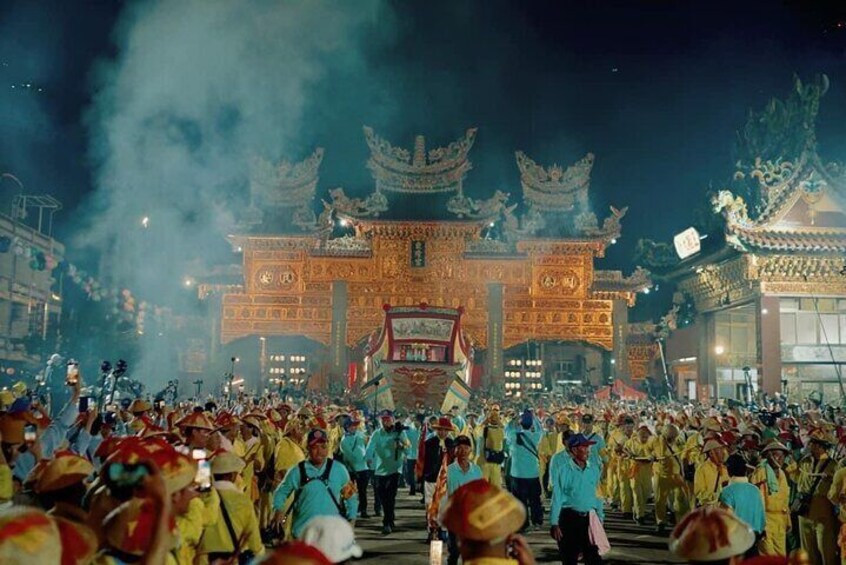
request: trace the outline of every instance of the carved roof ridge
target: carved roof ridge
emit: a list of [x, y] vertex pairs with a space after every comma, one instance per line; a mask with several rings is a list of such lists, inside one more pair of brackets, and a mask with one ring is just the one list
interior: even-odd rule
[[535, 162], [522, 151], [517, 150], [515, 154], [516, 160], [521, 176], [521, 182], [525, 199], [543, 207], [558, 210], [567, 210], [573, 208], [576, 202], [583, 206], [587, 204], [587, 194], [590, 184], [590, 176], [594, 162], [594, 153], [588, 153], [582, 158], [565, 169], [556, 164], [545, 167]]
[[427, 151], [425, 137], [421, 135], [416, 136], [413, 151], [395, 146], [380, 136], [369, 126], [363, 126], [365, 138], [371, 152], [367, 165], [372, 172], [376, 185], [377, 191], [382, 189], [395, 192], [426, 193], [460, 191], [464, 176], [472, 167], [468, 157], [469, 152], [474, 144], [477, 128], [468, 128], [463, 137], [451, 142], [445, 147], [438, 147]]
[[319, 177], [319, 169], [324, 156], [324, 149], [318, 146], [309, 156], [298, 162], [293, 162], [283, 159], [276, 163], [258, 155], [253, 156], [250, 161], [250, 190], [254, 198], [258, 197], [266, 204], [281, 206], [301, 206], [308, 203], [313, 198]]

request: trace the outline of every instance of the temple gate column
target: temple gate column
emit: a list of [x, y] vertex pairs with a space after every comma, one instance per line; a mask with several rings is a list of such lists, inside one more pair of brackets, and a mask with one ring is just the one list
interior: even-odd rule
[[346, 345], [347, 321], [347, 283], [343, 281], [332, 281], [332, 321], [330, 337], [330, 385], [335, 382], [340, 382], [342, 388], [346, 387], [345, 376], [347, 372], [347, 365], [348, 353]]
[[757, 321], [761, 382], [762, 391], [772, 395], [776, 392], [782, 392], [781, 376], [782, 372], [780, 336], [780, 301], [778, 297], [768, 296], [760, 296], [757, 315]]
[[486, 358], [486, 368], [482, 386], [486, 388], [503, 383], [503, 283], [488, 283], [488, 348]]
[[[628, 306], [625, 300], [618, 299], [613, 301], [612, 312], [613, 334], [613, 341], [611, 374], [614, 379], [620, 378], [631, 385], [631, 377], [628, 364], [628, 359], [627, 338], [629, 333], [628, 326]], [[606, 375], [602, 375], [603, 380]]]
[[[716, 375], [716, 356], [714, 349], [716, 342], [716, 320], [713, 312], [708, 312], [701, 315], [698, 323], [699, 331], [697, 363], [698, 375], [697, 381], [699, 385], [707, 385], [708, 389], [708, 398], [715, 401], [718, 393]], [[697, 392], [697, 398], [701, 398], [701, 395]]]

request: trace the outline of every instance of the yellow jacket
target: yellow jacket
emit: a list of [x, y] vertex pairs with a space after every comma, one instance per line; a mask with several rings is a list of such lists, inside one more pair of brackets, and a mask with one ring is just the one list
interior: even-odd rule
[[674, 441], [670, 442], [666, 437], [656, 437], [653, 443], [653, 453], [656, 460], [654, 468], [657, 477], [668, 479], [682, 479], [682, 470], [680, 463], [685, 461], [685, 442], [681, 437], [677, 437]]
[[544, 434], [539, 443], [538, 448], [539, 462], [540, 466], [539, 468], [540, 476], [543, 477], [551, 459], [557, 452], [563, 449], [563, 444], [561, 438], [561, 434], [557, 431], [551, 431]]
[[282, 475], [289, 469], [305, 459], [305, 453], [300, 445], [287, 436], [283, 436], [279, 441], [276, 447], [275, 456], [275, 465], [277, 476]]
[[264, 546], [261, 539], [258, 522], [254, 506], [251, 500], [232, 483], [227, 481], [215, 481], [214, 489], [218, 491], [221, 506], [217, 520], [205, 528], [199, 550], [200, 554], [219, 553], [231, 553], [235, 551], [231, 536], [222, 513], [224, 504], [239, 544], [241, 551], [251, 550], [256, 556], [264, 553]]
[[[812, 520], [821, 521], [829, 520], [833, 515], [832, 503], [829, 499], [831, 487], [833, 486], [833, 478], [837, 468], [837, 463], [829, 458], [828, 454], [823, 454], [819, 461], [815, 461], [811, 456], [804, 457], [799, 463], [798, 469], [797, 492], [802, 493], [808, 493], [816, 485], [811, 501], [807, 517]], [[822, 474], [823, 478], [817, 482], [816, 474]]]
[[177, 516], [175, 520], [179, 538], [179, 547], [173, 552], [179, 565], [193, 565], [204, 529], [214, 523], [217, 518], [219, 507], [219, 497], [213, 488], [209, 493], [202, 498], [195, 498], [190, 501], [188, 511], [183, 515]]
[[727, 470], [724, 465], [717, 466], [710, 459], [697, 466], [694, 478], [694, 493], [697, 506], [713, 505], [717, 503], [722, 489], [728, 483], [729, 479]]
[[775, 494], [770, 492], [767, 485], [767, 474], [765, 466], [770, 464], [766, 462], [757, 467], [750, 477], [750, 482], [759, 488], [763, 496], [765, 509], [766, 513], [778, 513], [787, 516], [789, 512], [790, 489], [786, 474], [783, 469], [776, 470], [778, 485], [778, 490]]
[[644, 468], [650, 472], [654, 449], [654, 436], [651, 436], [643, 443], [638, 436], [633, 434], [633, 436], [627, 440], [624, 446], [629, 467], [629, 476], [633, 478], [637, 473], [642, 472]]

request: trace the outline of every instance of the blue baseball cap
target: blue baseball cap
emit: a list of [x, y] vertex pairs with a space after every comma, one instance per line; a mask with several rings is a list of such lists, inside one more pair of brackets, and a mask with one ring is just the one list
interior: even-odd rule
[[393, 418], [394, 414], [391, 410], [385, 409], [380, 412], [379, 415], [380, 418], [389, 418], [387, 417]]
[[571, 448], [588, 445], [586, 446], [594, 445], [596, 442], [588, 439], [587, 437], [580, 433], [572, 435], [568, 438], [567, 442], [568, 448], [573, 449]]

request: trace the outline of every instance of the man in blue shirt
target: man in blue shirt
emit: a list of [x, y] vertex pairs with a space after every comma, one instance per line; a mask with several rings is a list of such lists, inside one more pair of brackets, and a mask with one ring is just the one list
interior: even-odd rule
[[375, 461], [374, 469], [376, 480], [376, 487], [383, 511], [383, 522], [382, 535], [389, 535], [395, 527], [395, 506], [400, 474], [402, 468], [405, 451], [410, 445], [405, 431], [396, 429], [393, 413], [385, 409], [381, 414], [381, 422], [382, 426], [373, 433], [367, 446], [366, 457], [368, 461]]
[[[726, 464], [730, 479], [730, 483], [721, 492], [719, 498], [721, 505], [732, 510], [737, 517], [749, 525], [755, 533], [756, 540], [760, 541], [763, 535], [766, 522], [766, 517], [763, 498], [760, 490], [748, 481], [746, 460], [739, 454], [733, 454], [727, 459]], [[758, 555], [757, 543], [746, 553], [745, 558], [749, 558]]]
[[328, 515], [342, 515], [351, 521], [356, 517], [358, 501], [353, 489], [349, 487], [350, 476], [345, 466], [328, 458], [328, 436], [322, 429], [313, 429], [307, 435], [308, 459], [289, 469], [273, 496], [273, 509], [277, 512], [281, 511], [290, 494], [296, 490], [295, 500], [292, 505], [293, 518], [292, 535], [297, 539], [306, 523], [315, 516]]
[[515, 495], [529, 510], [525, 527], [531, 518], [532, 525], [539, 526], [543, 524], [543, 510], [541, 502], [541, 488], [539, 472], [539, 462], [538, 447], [542, 434], [540, 427], [535, 425], [535, 420], [530, 410], [526, 410], [520, 417], [519, 427], [516, 431], [509, 429], [506, 434], [511, 460], [511, 467], [510, 471]]
[[422, 424], [424, 418], [424, 414], [416, 414], [413, 418], [409, 418], [408, 425], [405, 431], [410, 443], [406, 456], [404, 470], [404, 475], [406, 483], [409, 487], [409, 496], [415, 496], [418, 490], [417, 486], [415, 469], [418, 457], [419, 446]]
[[[482, 479], [481, 468], [470, 460], [472, 453], [472, 441], [467, 435], [459, 435], [455, 440], [455, 461], [447, 466], [447, 497], [452, 496], [459, 487], [474, 480]], [[454, 533], [449, 532], [448, 539], [449, 556], [447, 561], [448, 565], [457, 565], [460, 555], [457, 538]], [[441, 500], [441, 507], [445, 506], [447, 500]]]
[[583, 554], [585, 565], [601, 564], [602, 560], [595, 545], [590, 540], [589, 532], [590, 524], [590, 512], [595, 512], [601, 521], [604, 517], [602, 503], [596, 495], [596, 491], [601, 475], [599, 466], [590, 461], [590, 448], [595, 444], [580, 433], [570, 436], [567, 443], [569, 455], [563, 451], [555, 455], [550, 465], [550, 480], [552, 495], [550, 519], [551, 527], [550, 534], [558, 543], [560, 556], [564, 565], [577, 565], [579, 554]]
[[367, 511], [367, 490], [371, 472], [366, 463], [365, 457], [366, 447], [366, 440], [363, 433], [359, 429], [360, 422], [353, 417], [347, 417], [342, 423], [344, 434], [340, 442], [340, 451], [350, 474], [356, 482], [359, 500], [359, 516], [364, 519], [369, 518]]

